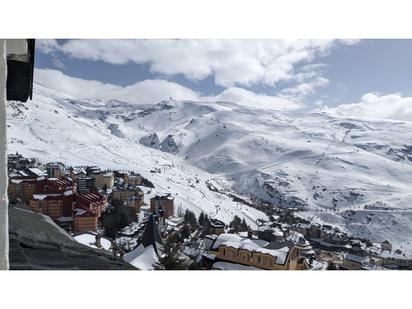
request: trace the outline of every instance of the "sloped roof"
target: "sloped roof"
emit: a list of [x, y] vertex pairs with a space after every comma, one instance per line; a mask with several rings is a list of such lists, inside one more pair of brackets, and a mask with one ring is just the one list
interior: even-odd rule
[[46, 172], [41, 170], [37, 168], [30, 168], [27, 170], [33, 174], [40, 177], [43, 176], [47, 176], [47, 173]]
[[252, 240], [248, 238], [239, 236], [234, 234], [220, 234], [216, 239], [212, 247], [212, 248], [216, 250], [221, 246], [225, 246], [230, 247], [237, 249], [243, 249], [252, 252], [257, 252], [270, 255], [276, 258], [275, 262], [278, 264], [283, 264], [285, 263], [290, 250], [289, 246], [285, 244], [285, 246], [277, 249], [268, 249], [263, 247], [259, 245], [259, 242]]
[[124, 261], [129, 263], [140, 269], [153, 269], [153, 265], [158, 262], [159, 249], [162, 245], [162, 240], [159, 233], [156, 221], [154, 215], [150, 215], [146, 225], [146, 228], [142, 236], [141, 241], [136, 247], [135, 249], [128, 253], [123, 256]]
[[158, 244], [162, 244], [162, 240], [159, 233], [158, 227], [156, 222], [155, 217], [152, 213], [147, 222], [146, 228], [142, 236], [142, 238], [141, 243], [146, 247], [150, 245], [153, 245], [157, 253], [157, 246]]

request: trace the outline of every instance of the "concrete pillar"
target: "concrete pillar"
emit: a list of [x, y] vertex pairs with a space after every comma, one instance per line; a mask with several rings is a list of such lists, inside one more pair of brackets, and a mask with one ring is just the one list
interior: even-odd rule
[[0, 270], [6, 270], [9, 268], [8, 255], [9, 248], [8, 235], [8, 203], [7, 188], [8, 184], [7, 165], [7, 146], [6, 123], [6, 89], [7, 71], [6, 48], [6, 39], [0, 39]]

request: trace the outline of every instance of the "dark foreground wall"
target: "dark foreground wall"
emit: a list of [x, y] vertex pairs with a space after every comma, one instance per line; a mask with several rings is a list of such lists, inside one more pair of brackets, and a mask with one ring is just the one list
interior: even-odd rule
[[79, 243], [63, 230], [58, 227], [49, 217], [37, 214], [30, 211], [17, 208], [9, 208], [9, 261], [11, 270], [35, 269], [42, 270], [135, 270], [135, 268], [129, 264], [122, 261], [115, 261], [109, 252], [102, 250], [93, 249]]

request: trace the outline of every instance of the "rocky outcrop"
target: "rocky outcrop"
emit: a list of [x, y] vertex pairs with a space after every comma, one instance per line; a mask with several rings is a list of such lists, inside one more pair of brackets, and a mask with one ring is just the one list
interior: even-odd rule
[[145, 146], [157, 149], [159, 149], [160, 145], [160, 141], [156, 133], [150, 133], [150, 134], [143, 136], [139, 141], [139, 143]]
[[125, 137], [123, 133], [120, 129], [118, 124], [112, 123], [111, 123], [107, 125], [107, 128], [112, 132], [110, 133], [118, 137], [123, 138]]
[[178, 148], [174, 139], [172, 135], [168, 135], [162, 142], [160, 145], [160, 149], [161, 151], [170, 153], [174, 154], [178, 152]]

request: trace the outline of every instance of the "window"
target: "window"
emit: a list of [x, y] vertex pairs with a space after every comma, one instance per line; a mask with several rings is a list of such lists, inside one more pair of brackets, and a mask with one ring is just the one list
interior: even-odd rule
[[226, 255], [226, 251], [225, 248], [220, 248], [221, 253], [224, 257]]

